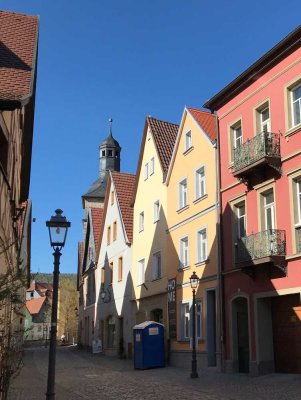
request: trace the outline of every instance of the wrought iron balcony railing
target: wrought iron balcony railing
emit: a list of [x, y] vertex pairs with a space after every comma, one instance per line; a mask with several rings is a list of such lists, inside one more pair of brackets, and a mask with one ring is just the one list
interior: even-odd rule
[[296, 243], [296, 252], [299, 253], [301, 252], [301, 227], [299, 227], [295, 229]]
[[280, 157], [280, 134], [267, 132], [263, 132], [258, 134], [253, 138], [248, 140], [236, 148], [234, 150], [234, 162], [233, 171], [234, 173], [242, 169], [255, 163], [264, 158], [269, 157]]
[[249, 261], [253, 261], [259, 259], [276, 256], [286, 256], [286, 236], [285, 231], [282, 230], [272, 229], [267, 230], [246, 236], [239, 239], [236, 245], [236, 264], [244, 263]]

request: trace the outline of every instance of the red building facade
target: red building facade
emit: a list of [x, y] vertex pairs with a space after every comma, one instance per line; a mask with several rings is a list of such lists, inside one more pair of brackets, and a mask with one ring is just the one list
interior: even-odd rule
[[222, 269], [224, 366], [226, 371], [247, 372], [254, 374], [273, 372], [301, 372], [301, 162], [301, 26], [285, 38], [203, 106], [218, 114], [219, 124], [221, 210], [221, 245]]

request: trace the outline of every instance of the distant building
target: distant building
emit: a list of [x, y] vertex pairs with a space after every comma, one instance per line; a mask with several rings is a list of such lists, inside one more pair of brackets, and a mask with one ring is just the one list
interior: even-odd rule
[[28, 341], [47, 340], [49, 337], [51, 322], [51, 313], [52, 295], [53, 291], [52, 284], [47, 283], [43, 283], [32, 281], [30, 286], [26, 292], [26, 302], [24, 332], [24, 340]]
[[[102, 210], [96, 210], [103, 208], [104, 204], [107, 182], [110, 171], [120, 171], [120, 156], [121, 148], [118, 142], [113, 138], [112, 131], [112, 119], [109, 119], [110, 127], [109, 134], [105, 140], [99, 145], [99, 176], [93, 183], [89, 189], [82, 197], [82, 203], [84, 210], [83, 226], [84, 234], [84, 240], [79, 242], [78, 253], [78, 279], [79, 301], [79, 322], [78, 343], [87, 346], [91, 346], [91, 329], [94, 333], [95, 313], [95, 283], [94, 272], [96, 265], [96, 246], [99, 239], [94, 233], [93, 227], [98, 226], [101, 222], [102, 214]], [[89, 290], [86, 288], [89, 284]], [[93, 330], [92, 327], [92, 320], [93, 322]]]

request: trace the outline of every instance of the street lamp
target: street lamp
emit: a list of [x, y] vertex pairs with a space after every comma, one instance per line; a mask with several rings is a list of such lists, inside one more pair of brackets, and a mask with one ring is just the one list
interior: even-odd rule
[[68, 229], [71, 224], [62, 214], [64, 212], [58, 208], [55, 212], [56, 214], [50, 218], [50, 221], [45, 222], [49, 230], [50, 243], [54, 250], [53, 256], [54, 256], [53, 288], [51, 321], [49, 354], [48, 373], [48, 380], [47, 385], [46, 400], [55, 400], [55, 394], [54, 390], [55, 386], [55, 372], [56, 350], [57, 319], [58, 292], [59, 280], [59, 270], [61, 251], [65, 244]]
[[196, 347], [196, 320], [195, 309], [196, 305], [195, 296], [196, 290], [198, 286], [199, 281], [199, 277], [197, 276], [195, 272], [194, 271], [190, 278], [190, 283], [192, 290], [193, 297], [192, 312], [192, 361], [191, 378], [197, 378], [198, 376], [197, 368]]

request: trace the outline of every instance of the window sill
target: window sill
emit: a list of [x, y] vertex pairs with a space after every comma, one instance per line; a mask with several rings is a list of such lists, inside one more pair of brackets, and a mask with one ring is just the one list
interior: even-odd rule
[[301, 253], [299, 252], [300, 253], [296, 253], [286, 256], [286, 260], [289, 261], [297, 259], [300, 259], [301, 257]]
[[140, 231], [139, 229], [139, 233], [143, 232], [144, 230], [145, 229], [141, 229]]
[[193, 204], [196, 204], [205, 199], [208, 198], [208, 194], [206, 194], [198, 198], [193, 201]]
[[159, 222], [160, 219], [158, 219], [153, 222], [155, 225], [158, 221]]
[[301, 130], [301, 124], [299, 124], [291, 128], [286, 132], [284, 136], [287, 137], [294, 135], [296, 133]]
[[209, 261], [209, 258], [205, 258], [207, 259], [200, 261], [195, 264], [196, 267], [198, 267], [209, 263], [210, 259]]
[[178, 269], [179, 272], [183, 271], [188, 270], [191, 268], [189, 264], [188, 266], [183, 267], [179, 266]]
[[158, 281], [162, 279], [162, 277], [158, 277], [153, 279], [152, 278], [152, 282], [154, 282]]
[[[191, 339], [190, 338], [186, 339], [185, 339], [182, 338], [177, 341], [180, 343], [190, 343]], [[198, 344], [204, 344], [205, 342], [205, 340], [203, 339], [198, 338], [197, 341]]]
[[179, 214], [184, 211], [188, 209], [189, 207], [189, 205], [186, 205], [181, 208], [177, 210], [178, 215]]
[[183, 152], [184, 157], [185, 156], [191, 152], [194, 148], [192, 145], [191, 147], [190, 147]]
[[234, 161], [230, 162], [228, 166], [228, 170], [232, 170], [234, 167], [234, 162], [232, 162]]

